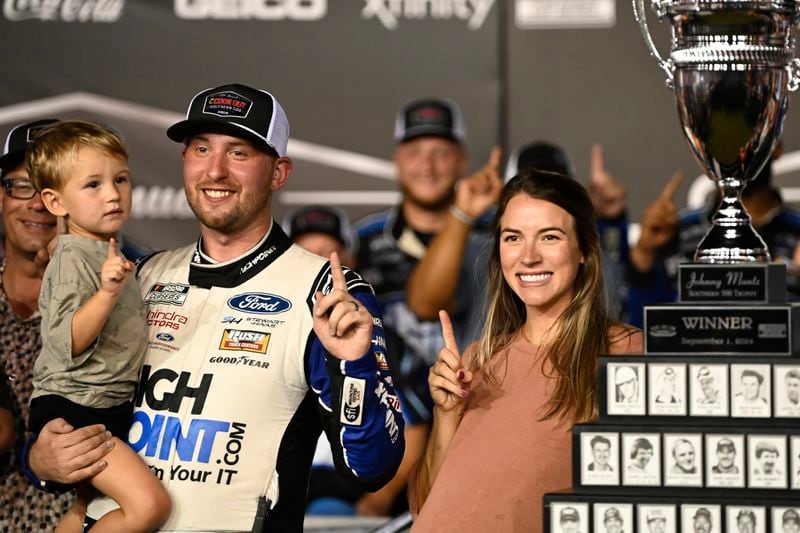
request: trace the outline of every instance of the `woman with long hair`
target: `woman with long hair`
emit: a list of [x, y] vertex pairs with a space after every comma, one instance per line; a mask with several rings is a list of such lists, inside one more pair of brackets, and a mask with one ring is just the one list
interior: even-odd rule
[[486, 320], [481, 338], [461, 356], [446, 312], [440, 312], [445, 347], [429, 374], [429, 386], [435, 405], [433, 427], [424, 456], [408, 485], [411, 510], [418, 513], [414, 531], [539, 531], [542, 527], [542, 494], [571, 486], [571, 426], [595, 420], [598, 413], [597, 384], [599, 355], [642, 352], [642, 332], [613, 320], [609, 314], [601, 266], [601, 253], [592, 204], [584, 188], [576, 181], [555, 173], [531, 170], [514, 177], [504, 186], [494, 223], [494, 240], [488, 268]]

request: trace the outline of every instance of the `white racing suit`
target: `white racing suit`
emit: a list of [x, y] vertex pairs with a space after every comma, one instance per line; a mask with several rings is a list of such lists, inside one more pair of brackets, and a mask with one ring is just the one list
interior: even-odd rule
[[[385, 356], [382, 325], [376, 300], [369, 285], [353, 272], [345, 269], [348, 289], [373, 315], [372, 350], [356, 361], [343, 361], [327, 354], [313, 331], [311, 310], [317, 291], [329, 292], [332, 286], [329, 262], [294, 245], [275, 223], [261, 244], [239, 259], [215, 265], [201, 253], [201, 243], [150, 257], [140, 264], [138, 277], [147, 316], [149, 345], [137, 394], [129, 443], [167, 488], [173, 502], [173, 511], [164, 531], [302, 531], [309, 468], [321, 427], [331, 443], [338, 472], [362, 483], [369, 490], [376, 490], [393, 476], [404, 454], [403, 423]], [[87, 516], [97, 518], [117, 505], [105, 497], [92, 503]]]

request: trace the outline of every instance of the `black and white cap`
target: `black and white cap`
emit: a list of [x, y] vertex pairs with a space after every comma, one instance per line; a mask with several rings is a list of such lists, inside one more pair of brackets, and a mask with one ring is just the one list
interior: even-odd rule
[[321, 233], [331, 236], [343, 244], [352, 253], [358, 244], [347, 215], [342, 209], [330, 206], [313, 205], [299, 208], [289, 212], [286, 216], [282, 226], [290, 238], [294, 240], [301, 235], [309, 233]]
[[512, 152], [506, 166], [505, 183], [522, 171], [534, 169], [558, 173], [570, 177], [574, 177], [569, 159], [562, 147], [546, 142], [541, 141], [521, 146]]
[[3, 148], [2, 156], [0, 158], [0, 169], [4, 171], [10, 170], [24, 161], [26, 151], [28, 147], [33, 141], [36, 135], [42, 130], [59, 121], [56, 119], [42, 119], [15, 126], [7, 135]]
[[426, 136], [433, 136], [445, 138], [462, 144], [466, 143], [466, 131], [462, 114], [457, 105], [450, 100], [441, 98], [430, 98], [432, 99], [415, 100], [404, 105], [398, 112], [396, 117], [394, 138], [397, 143], [408, 141], [417, 137]]
[[171, 126], [167, 131], [167, 136], [175, 142], [185, 142], [191, 135], [202, 132], [218, 132], [244, 138], [282, 157], [286, 155], [290, 129], [286, 114], [277, 100], [271, 93], [240, 84], [230, 84], [204, 90], [193, 97], [188, 108], [186, 119]]

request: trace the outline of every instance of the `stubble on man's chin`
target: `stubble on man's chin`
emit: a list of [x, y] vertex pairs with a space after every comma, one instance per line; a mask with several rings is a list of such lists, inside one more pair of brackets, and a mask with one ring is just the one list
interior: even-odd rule
[[441, 211], [449, 207], [455, 201], [455, 189], [437, 199], [431, 200], [420, 199], [414, 196], [407, 187], [401, 185], [401, 192], [404, 202], [407, 202], [420, 209], [427, 211], [436, 212]]

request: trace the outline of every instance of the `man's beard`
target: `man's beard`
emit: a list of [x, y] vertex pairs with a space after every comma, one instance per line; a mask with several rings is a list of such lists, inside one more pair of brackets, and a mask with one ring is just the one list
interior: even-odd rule
[[401, 186], [401, 192], [404, 199], [422, 210], [431, 211], [439, 211], [443, 210], [451, 205], [455, 198], [455, 190], [453, 189], [436, 199], [430, 200], [421, 199], [413, 195], [407, 187]]

